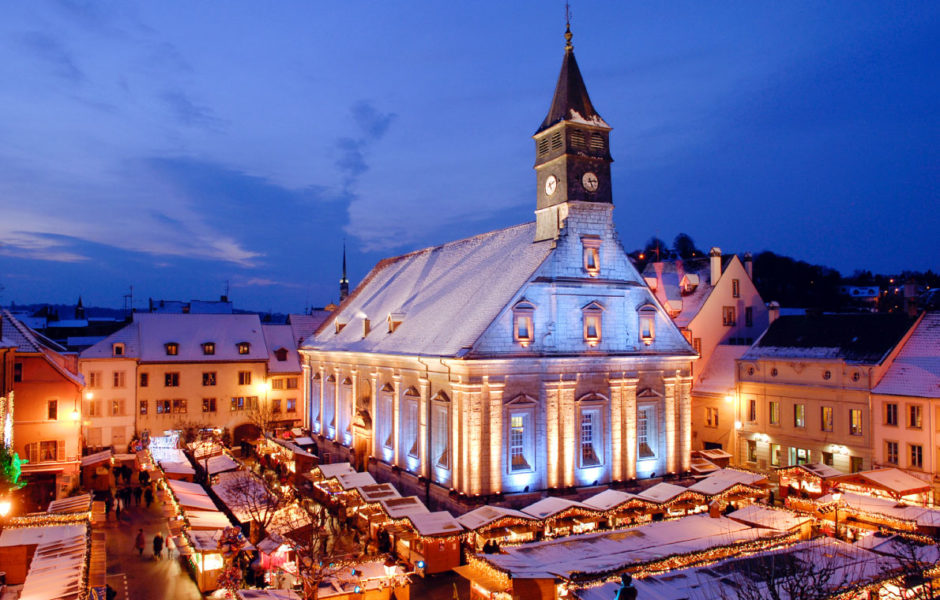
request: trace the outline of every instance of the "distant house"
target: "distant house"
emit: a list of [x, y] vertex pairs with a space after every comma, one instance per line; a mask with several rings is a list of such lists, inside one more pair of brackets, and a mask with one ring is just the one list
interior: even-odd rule
[[[873, 457], [872, 421], [882, 417], [870, 409], [872, 388], [888, 369], [913, 325], [913, 319], [903, 314], [854, 313], [779, 317], [737, 362], [737, 419], [742, 425], [737, 431], [736, 462], [760, 469], [821, 462], [844, 472], [856, 472], [871, 468]], [[922, 426], [928, 422], [929, 415], [924, 412]]]
[[693, 364], [692, 405], [692, 450], [730, 449], [735, 419], [735, 362], [769, 325], [769, 312], [752, 279], [753, 262], [749, 254], [745, 254], [743, 263], [736, 254], [723, 256], [719, 248], [712, 248], [709, 257], [647, 263], [643, 273], [644, 279], [700, 357]]
[[940, 473], [940, 444], [934, 442], [940, 429], [940, 311], [931, 311], [921, 315], [908, 338], [904, 341], [883, 375], [873, 389], [872, 402], [874, 432], [873, 455], [876, 466], [899, 467], [922, 477], [927, 476], [934, 480]]
[[[26, 462], [22, 467], [23, 478], [30, 483], [24, 490], [33, 509], [45, 507], [49, 501], [65, 496], [78, 483], [79, 461], [81, 454], [81, 398], [83, 379], [78, 372], [76, 356], [66, 354], [63, 348], [22, 324], [5, 309], [0, 314], [0, 338], [16, 346], [12, 368], [12, 392], [7, 395], [7, 402], [12, 401], [12, 436], [13, 448]], [[9, 435], [7, 420], [4, 424], [4, 439]]]

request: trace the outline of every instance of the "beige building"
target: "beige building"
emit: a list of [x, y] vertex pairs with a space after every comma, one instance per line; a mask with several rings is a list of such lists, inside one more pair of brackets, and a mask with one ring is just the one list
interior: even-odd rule
[[910, 334], [899, 347], [896, 355], [875, 387], [872, 396], [874, 435], [873, 445], [875, 466], [894, 467], [903, 469], [918, 477], [936, 481], [940, 470], [940, 312], [933, 311], [921, 314]]
[[693, 364], [692, 409], [692, 450], [731, 450], [735, 418], [735, 362], [766, 329], [769, 322], [768, 310], [753, 282], [753, 260], [747, 253], [743, 262], [735, 255], [722, 256], [720, 248], [712, 248], [708, 257], [648, 263], [643, 272], [645, 280], [700, 357]]
[[910, 328], [912, 320], [905, 315], [860, 313], [856, 314], [833, 314], [781, 317], [772, 323], [765, 334], [737, 361], [737, 446], [734, 459], [737, 463], [761, 470], [807, 463], [823, 463], [846, 473], [872, 469], [874, 456], [872, 428], [873, 418], [881, 418], [871, 413], [873, 384], [880, 379]]
[[259, 423], [294, 425], [302, 421], [302, 375], [297, 356], [295, 337], [290, 326], [263, 326], [256, 314], [178, 314], [136, 313], [132, 323], [81, 353], [81, 369], [91, 383], [86, 397], [86, 417], [84, 422], [90, 445], [119, 447], [129, 441], [134, 433], [160, 435], [164, 430], [192, 427], [225, 429], [237, 438], [255, 434]]
[[592, 106], [569, 43], [550, 111], [535, 135], [536, 221], [382, 261], [300, 350], [311, 377], [310, 423], [318, 433], [322, 458], [351, 455], [359, 465], [367, 461], [375, 476], [454, 509], [475, 497], [576, 488], [689, 471], [691, 442], [691, 363], [695, 353], [625, 255], [613, 226], [608, 126]]

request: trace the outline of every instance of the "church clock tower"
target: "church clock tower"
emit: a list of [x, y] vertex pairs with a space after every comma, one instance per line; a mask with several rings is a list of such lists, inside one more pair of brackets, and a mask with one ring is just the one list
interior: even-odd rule
[[548, 114], [534, 135], [536, 155], [535, 168], [537, 175], [536, 241], [556, 239], [568, 213], [568, 203], [573, 201], [612, 204], [610, 170], [609, 133], [611, 129], [595, 110], [590, 100], [573, 52], [570, 25], [565, 32], [566, 45], [562, 67]]

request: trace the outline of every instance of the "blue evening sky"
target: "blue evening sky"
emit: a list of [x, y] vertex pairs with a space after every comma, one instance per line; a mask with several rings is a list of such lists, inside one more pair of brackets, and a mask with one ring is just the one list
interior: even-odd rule
[[[354, 286], [380, 258], [533, 219], [536, 194], [532, 135], [548, 109], [563, 53], [564, 2], [539, 0], [504, 2], [17, 2], [0, 10], [0, 303], [71, 302], [81, 294], [86, 305], [118, 306], [132, 284], [137, 307], [154, 299], [215, 299], [228, 286], [237, 308], [295, 312], [337, 300], [342, 241], [348, 244], [349, 277]], [[742, 252], [768, 249], [850, 272], [858, 267], [880, 272], [937, 268], [940, 123], [940, 2], [594, 2], [573, 0], [574, 48], [595, 107], [614, 130], [611, 135], [616, 223], [626, 250], [638, 247], [654, 234], [670, 242], [678, 232], [688, 232], [700, 246]]]

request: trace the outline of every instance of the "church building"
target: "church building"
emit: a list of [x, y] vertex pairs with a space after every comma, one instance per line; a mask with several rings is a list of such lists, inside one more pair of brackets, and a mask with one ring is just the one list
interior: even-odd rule
[[377, 476], [439, 504], [458, 505], [479, 497], [522, 492], [571, 491], [578, 487], [623, 482], [689, 471], [691, 443], [691, 364], [696, 354], [626, 256], [614, 227], [609, 141], [610, 127], [593, 107], [574, 56], [569, 29], [560, 74], [548, 114], [535, 133], [536, 220], [381, 261], [300, 349], [310, 385], [307, 422], [320, 438], [321, 458], [348, 457]]

